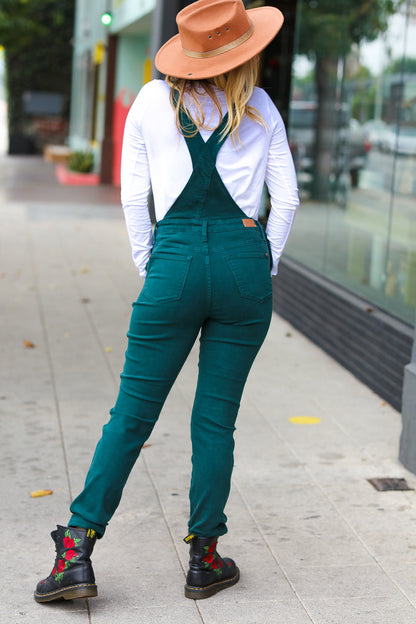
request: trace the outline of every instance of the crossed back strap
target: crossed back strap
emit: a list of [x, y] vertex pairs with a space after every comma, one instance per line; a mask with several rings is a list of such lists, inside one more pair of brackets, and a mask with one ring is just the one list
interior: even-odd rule
[[[232, 198], [225, 186], [216, 168], [216, 159], [219, 151], [228, 136], [229, 131], [222, 135], [228, 119], [228, 112], [223, 118], [221, 122], [205, 143], [190, 115], [184, 106], [180, 106], [179, 113], [179, 120], [184, 132], [193, 134], [193, 136], [184, 136], [192, 159], [193, 171], [186, 185], [165, 216], [164, 220], [179, 216], [183, 218], [208, 218], [217, 217], [228, 218], [232, 216], [244, 217], [244, 214]], [[173, 98], [176, 105], [179, 95], [177, 90], [173, 90]]]
[[[228, 111], [224, 116], [219, 126], [212, 133], [207, 142], [204, 141], [191, 117], [185, 107], [182, 104], [179, 109], [179, 119], [180, 125], [184, 133], [184, 137], [188, 147], [191, 156], [194, 170], [201, 156], [201, 152], [204, 152], [204, 156], [210, 160], [215, 165], [216, 158], [219, 151], [230, 133], [228, 132], [221, 136], [228, 120]], [[173, 98], [176, 106], [179, 98], [178, 90], [174, 89], [173, 94]]]

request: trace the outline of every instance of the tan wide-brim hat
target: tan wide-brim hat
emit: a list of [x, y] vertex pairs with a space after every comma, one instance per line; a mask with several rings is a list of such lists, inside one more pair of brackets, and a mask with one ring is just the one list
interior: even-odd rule
[[186, 79], [205, 79], [225, 73], [254, 57], [272, 41], [282, 26], [284, 18], [281, 12], [276, 7], [265, 6], [246, 10], [242, 0], [198, 0], [179, 12], [176, 19], [179, 33], [166, 42], [157, 53], [155, 60], [156, 67], [163, 74]]

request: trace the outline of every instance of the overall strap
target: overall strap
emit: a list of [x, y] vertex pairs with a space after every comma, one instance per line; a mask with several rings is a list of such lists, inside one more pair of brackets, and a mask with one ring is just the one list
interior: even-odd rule
[[[192, 136], [188, 136], [184, 133], [184, 138], [187, 144], [191, 157], [194, 169], [197, 167], [202, 155], [208, 160], [214, 168], [216, 159], [218, 153], [229, 134], [229, 131], [222, 136], [221, 135], [228, 121], [228, 113], [226, 113], [218, 127], [212, 133], [207, 142], [204, 141], [195, 124], [185, 107], [182, 104], [179, 109], [179, 119], [180, 125], [184, 132], [192, 134]], [[173, 99], [176, 106], [179, 96], [178, 92], [175, 88], [173, 91]]]
[[[220, 124], [212, 133], [208, 140], [204, 141], [192, 119], [184, 106], [181, 106], [178, 113], [181, 126], [185, 132], [195, 132], [194, 136], [190, 137], [184, 136], [192, 159], [193, 171], [188, 181], [182, 191], [168, 211], [163, 220], [167, 222], [172, 218], [190, 219], [223, 218], [237, 217], [241, 219], [245, 216], [226, 188], [216, 168], [216, 158], [221, 147], [229, 134], [228, 132], [221, 136], [228, 120], [228, 113], [224, 116]], [[176, 105], [179, 97], [177, 90], [173, 90], [173, 98]]]

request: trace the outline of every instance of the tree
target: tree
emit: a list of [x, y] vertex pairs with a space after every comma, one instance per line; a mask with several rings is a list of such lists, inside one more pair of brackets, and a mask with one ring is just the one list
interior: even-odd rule
[[384, 74], [398, 74], [402, 72], [412, 74], [416, 74], [416, 58], [408, 57], [403, 60], [401, 58], [393, 60], [386, 69]]
[[347, 89], [351, 95], [351, 116], [363, 123], [372, 117], [374, 113], [377, 91], [375, 80], [369, 68], [363, 65], [359, 65], [355, 70], [354, 75], [347, 81]]
[[34, 91], [57, 92], [63, 95], [68, 105], [64, 115], [68, 116], [72, 61], [72, 53], [71, 40], [73, 36], [74, 0], [0, 0], [0, 43], [5, 48], [9, 119], [9, 132], [11, 139], [28, 135], [28, 122], [23, 109], [23, 96], [25, 91]]
[[327, 199], [329, 181], [331, 174], [332, 138], [342, 115], [342, 87], [345, 71], [345, 60], [355, 45], [363, 41], [371, 41], [387, 29], [389, 16], [398, 11], [404, 0], [304, 0], [301, 4], [299, 13], [300, 25], [298, 39], [298, 53], [307, 55], [314, 63], [316, 95], [318, 105], [313, 153], [315, 169], [312, 190], [312, 196], [317, 199]]

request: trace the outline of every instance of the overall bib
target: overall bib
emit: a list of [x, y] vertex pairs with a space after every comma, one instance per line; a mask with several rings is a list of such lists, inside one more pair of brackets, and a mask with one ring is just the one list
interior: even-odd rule
[[[272, 309], [272, 288], [270, 272], [270, 252], [264, 231], [257, 221], [247, 218], [227, 191], [215, 167], [217, 155], [227, 136], [221, 136], [227, 117], [205, 143], [199, 132], [186, 141], [193, 163], [193, 172], [187, 184], [164, 218], [156, 224], [154, 243], [143, 288], [133, 308], [128, 335], [128, 344], [118, 397], [96, 449], [83, 491], [72, 503], [70, 525], [94, 529], [102, 536], [119, 503], [124, 485], [143, 445], [150, 435], [169, 392], [200, 332], [199, 373], [191, 420], [192, 458], [189, 533], [202, 537], [219, 536], [227, 532], [224, 508], [229, 494], [233, 460], [235, 422], [244, 386], [251, 366], [268, 330]], [[187, 130], [197, 129], [185, 111], [181, 109], [181, 126]]]

